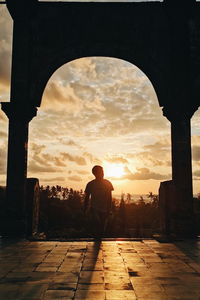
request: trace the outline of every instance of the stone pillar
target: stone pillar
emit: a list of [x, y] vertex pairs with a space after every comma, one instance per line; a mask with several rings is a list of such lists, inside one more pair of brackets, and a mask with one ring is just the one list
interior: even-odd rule
[[27, 166], [28, 135], [28, 128], [30, 120], [36, 115], [37, 109], [34, 107], [24, 107], [18, 106], [13, 103], [2, 103], [2, 109], [5, 113], [9, 119], [9, 127], [8, 150], [7, 171], [6, 208], [6, 222], [4, 225], [6, 233], [12, 235], [21, 235], [25, 234], [26, 230], [26, 211], [25, 202], [26, 197], [25, 193], [26, 188]]
[[35, 236], [37, 235], [39, 226], [40, 203], [40, 191], [39, 180], [36, 178], [29, 178], [27, 179], [26, 190], [27, 194], [26, 196], [27, 210], [26, 208], [27, 218], [27, 235], [28, 237]]
[[163, 113], [168, 119], [171, 123], [171, 133], [172, 173], [173, 195], [169, 195], [170, 199], [168, 199], [169, 203], [173, 201], [169, 207], [173, 207], [173, 211], [169, 211], [169, 220], [170, 226], [169, 226], [171, 233], [180, 236], [192, 236], [194, 232], [193, 204], [192, 170], [191, 145], [191, 131], [190, 120], [195, 110], [182, 111], [178, 111], [174, 108], [175, 109], [164, 109]]

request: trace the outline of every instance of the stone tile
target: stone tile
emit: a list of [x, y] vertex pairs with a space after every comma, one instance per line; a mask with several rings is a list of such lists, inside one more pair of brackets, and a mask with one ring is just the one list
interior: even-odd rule
[[77, 290], [75, 294], [75, 298], [74, 298], [75, 300], [78, 299], [89, 299], [104, 300], [106, 295], [105, 292], [106, 291], [88, 290]]
[[56, 272], [58, 269], [58, 267], [52, 266], [45, 266], [39, 265], [36, 269], [35, 271], [38, 272]]
[[82, 283], [103, 283], [104, 281], [104, 276], [103, 272], [99, 271], [82, 271], [80, 274], [80, 278], [79, 282]]
[[70, 260], [76, 259], [74, 260], [82, 259], [84, 254], [83, 253], [79, 253], [78, 251], [78, 253], [69, 251], [66, 256], [66, 259], [72, 259]]
[[146, 285], [140, 284], [134, 284], [134, 290], [137, 292], [135, 293], [143, 291], [148, 292], [157, 292], [159, 293], [164, 291], [165, 290], [163, 286], [158, 284], [144, 284]]
[[68, 290], [47, 290], [44, 295], [43, 300], [54, 300], [61, 299], [66, 300], [73, 299], [74, 295], [74, 291]]
[[105, 277], [105, 283], [119, 284], [123, 285], [121, 284], [129, 284], [130, 280], [126, 277]]
[[8, 273], [8, 271], [1, 271], [0, 269], [0, 281], [1, 283], [1, 279], [5, 277], [6, 277], [6, 276]]
[[180, 295], [193, 294], [199, 294], [199, 288], [198, 290], [194, 289], [191, 288], [191, 286], [181, 285], [173, 285], [175, 286], [167, 285], [163, 285], [164, 288], [167, 294], [176, 296], [177, 294], [180, 298]]
[[155, 284], [157, 283], [155, 279], [151, 277], [143, 277], [145, 278], [139, 277], [131, 277], [130, 280], [133, 286], [135, 286], [137, 283], [137, 285], [141, 285], [145, 286], [145, 284]]
[[[0, 246], [0, 298], [8, 300], [35, 299], [40, 300], [44, 293], [43, 299], [72, 299], [77, 288], [75, 299], [88, 299], [92, 300], [105, 299], [129, 299], [130, 295], [128, 292], [136, 293], [138, 300], [146, 299], [161, 300], [194, 300], [199, 299], [200, 291], [200, 243], [198, 248], [191, 243], [184, 242], [179, 242], [178, 246], [171, 243], [160, 244], [159, 242], [152, 240], [146, 240], [142, 241], [102, 241], [101, 243], [89, 242], [28, 242], [28, 241], [17, 243], [3, 249]], [[132, 294], [130, 299], [135, 299], [135, 295]], [[180, 250], [184, 247], [184, 251]]]
[[190, 268], [192, 268], [195, 272], [200, 273], [200, 265], [194, 262], [192, 262], [188, 264]]
[[19, 266], [21, 267], [16, 267], [11, 271], [14, 272], [33, 272], [36, 268], [36, 266]]
[[39, 284], [43, 284], [51, 282], [53, 277], [54, 272], [30, 272], [28, 277], [27, 278], [26, 283]]
[[[166, 295], [162, 295], [155, 293], [153, 294], [148, 294], [143, 296], [141, 295], [137, 296], [137, 300], [174, 300], [176, 299], [170, 298]], [[193, 299], [186, 299], [189, 300], [195, 300]], [[181, 300], [183, 299], [178, 299]]]
[[117, 254], [112, 253], [113, 256], [110, 256], [104, 255], [103, 259], [105, 262], [118, 263], [123, 263], [123, 259], [121, 255], [117, 256]]
[[18, 299], [20, 293], [19, 292], [20, 286], [15, 284], [6, 283], [4, 284], [0, 284], [0, 299], [5, 300], [3, 299], [8, 300]]
[[103, 263], [98, 263], [100, 264], [84, 264], [82, 268], [83, 271], [102, 271], [104, 270]]
[[141, 278], [145, 277], [150, 278], [148, 277], [153, 277], [154, 275], [156, 276], [155, 274], [150, 271], [151, 270], [145, 269], [147, 270], [137, 271], [129, 272], [129, 276], [130, 274], [131, 278], [134, 277], [143, 277]]
[[124, 266], [115, 267], [112, 265], [104, 265], [104, 270], [107, 271], [113, 271], [113, 268], [116, 272], [123, 273], [127, 274], [127, 270], [125, 266], [123, 267]]
[[132, 300], [137, 299], [136, 296], [135, 292], [134, 291], [130, 291], [124, 290], [123, 291], [119, 290], [107, 290], [106, 293], [106, 299], [113, 300], [117, 299], [121, 300], [123, 299]]
[[194, 273], [187, 274], [181, 273], [179, 276], [180, 279], [187, 284], [188, 283], [198, 283], [200, 286], [200, 274]]
[[19, 289], [19, 294], [20, 294], [18, 299], [20, 300], [35, 299], [35, 300], [42, 299], [42, 298], [44, 294], [47, 289], [47, 283], [46, 285], [36, 284], [28, 284], [21, 286]]
[[4, 263], [6, 262], [4, 261], [0, 263], [1, 267], [1, 272], [5, 272], [3, 273], [11, 271], [19, 266], [19, 264], [14, 262], [12, 263], [8, 262]]
[[80, 263], [76, 264], [69, 264], [69, 265], [65, 263], [62, 263], [59, 268], [58, 271], [61, 272], [80, 272], [81, 268], [81, 264]]
[[48, 267], [48, 266], [55, 267], [59, 267], [60, 265], [60, 263], [58, 262], [43, 262], [39, 264], [39, 266]]
[[70, 272], [56, 272], [58, 273], [53, 273], [56, 274], [52, 277], [52, 281], [56, 283], [76, 283], [78, 282], [79, 274]]
[[146, 266], [142, 266], [134, 265], [136, 266], [132, 267], [127, 266], [127, 271], [128, 271], [130, 276], [134, 276], [130, 274], [138, 273], [140, 272], [141, 273], [147, 272], [147, 273], [151, 274], [151, 270]]
[[105, 290], [133, 290], [133, 287], [131, 283], [121, 283], [123, 284], [117, 283], [105, 283]]
[[44, 260], [46, 256], [45, 255], [43, 256], [33, 256], [32, 255], [28, 256], [25, 260], [27, 262], [35, 263], [39, 263]]
[[48, 290], [70, 290], [75, 291], [76, 289], [77, 284], [75, 283], [59, 282], [51, 282], [48, 287]]
[[45, 263], [50, 262], [48, 263], [53, 262], [61, 263], [64, 259], [64, 257], [59, 256], [55, 256], [54, 255], [46, 257], [43, 261], [41, 260], [40, 262], [47, 262]]
[[161, 263], [162, 262], [161, 258], [157, 257], [149, 257], [145, 256], [147, 257], [143, 256], [142, 259], [143, 259], [145, 263], [154, 263], [152, 262], [158, 263], [156, 262], [160, 263], [159, 262]]
[[56, 247], [57, 248], [54, 248], [51, 252], [51, 254], [56, 255], [66, 255], [69, 250], [68, 249], [64, 249]]
[[77, 289], [78, 290], [95, 290], [99, 291], [100, 290], [104, 290], [104, 285], [103, 283], [99, 283], [85, 284], [80, 284], [82, 283], [78, 284]]
[[9, 272], [5, 278], [4, 277], [2, 281], [6, 282], [10, 282], [17, 283], [24, 282], [30, 279], [32, 275], [33, 272], [10, 272], [10, 274]]
[[117, 270], [113, 269], [110, 271], [105, 270], [104, 274], [107, 276], [114, 276], [112, 277], [119, 276], [124, 276], [129, 277], [129, 275], [126, 269], [124, 268], [122, 272], [118, 272]]
[[158, 299], [164, 299], [162, 298], [169, 300], [171, 300], [168, 295], [164, 292], [158, 291], [160, 292], [156, 291], [145, 290], [145, 288], [142, 290], [135, 290], [135, 293], [137, 297], [137, 299], [153, 299], [151, 300]]

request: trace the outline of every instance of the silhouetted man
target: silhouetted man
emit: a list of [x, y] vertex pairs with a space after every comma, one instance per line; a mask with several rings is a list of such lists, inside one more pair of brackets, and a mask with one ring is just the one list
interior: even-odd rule
[[87, 210], [89, 206], [89, 202], [90, 204], [90, 210], [93, 215], [96, 224], [95, 224], [97, 236], [101, 236], [104, 232], [105, 228], [105, 223], [108, 217], [111, 212], [112, 202], [112, 190], [114, 190], [111, 182], [106, 179], [104, 179], [104, 172], [102, 167], [97, 165], [92, 168], [92, 172], [95, 177], [95, 179], [86, 184], [85, 195], [84, 209]]

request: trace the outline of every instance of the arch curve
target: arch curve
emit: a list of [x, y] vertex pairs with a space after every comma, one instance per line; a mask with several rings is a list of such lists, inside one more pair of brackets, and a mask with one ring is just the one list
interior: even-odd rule
[[152, 57], [148, 57], [144, 58], [144, 56], [138, 53], [134, 49], [127, 45], [120, 46], [116, 44], [112, 44], [98, 43], [99, 44], [88, 45], [87, 48], [80, 47], [77, 45], [68, 45], [68, 47], [55, 52], [44, 61], [43, 62], [39, 61], [37, 62], [38, 66], [37, 70], [39, 70], [37, 74], [35, 74], [32, 84], [31, 89], [31, 103], [38, 108], [41, 104], [42, 96], [45, 88], [50, 78], [56, 70], [57, 70], [63, 65], [75, 60], [86, 57], [109, 57], [123, 60], [129, 62], [137, 67], [147, 76], [151, 83], [157, 95], [158, 101], [160, 106], [164, 106], [164, 103], [166, 103], [168, 98], [167, 91], [165, 84], [165, 74], [160, 68], [158, 63], [156, 63]]

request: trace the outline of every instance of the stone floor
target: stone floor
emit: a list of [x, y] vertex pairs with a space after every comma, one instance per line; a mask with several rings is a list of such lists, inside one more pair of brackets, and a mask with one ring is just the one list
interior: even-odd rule
[[46, 300], [61, 299], [70, 299], [77, 300], [81, 299], [100, 300], [106, 299], [111, 300], [119, 299], [158, 300], [170, 300], [177, 299], [181, 300], [200, 299], [200, 241], [185, 241], [174, 243], [160, 243], [155, 240], [127, 241], [117, 241], [86, 242], [88, 241], [72, 242], [52, 242], [54, 241], [40, 242], [20, 241], [13, 243], [7, 243], [7, 245], [0, 245], [0, 300], [17, 300], [42, 299]]

